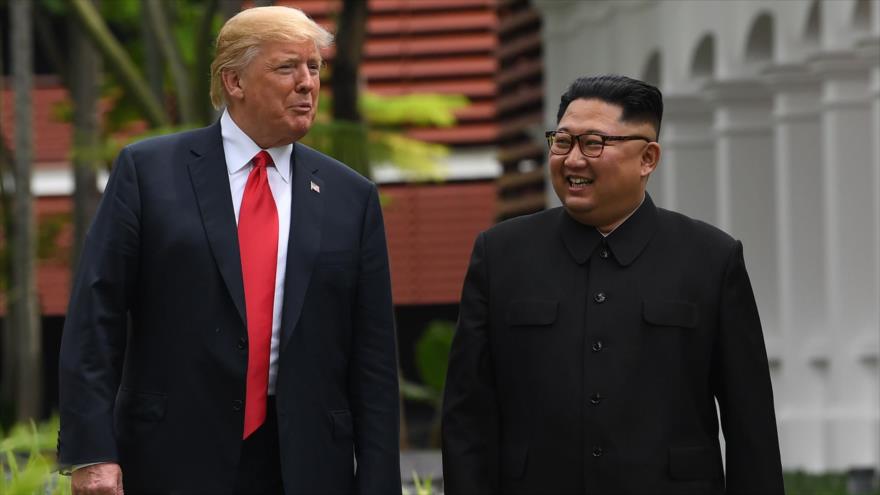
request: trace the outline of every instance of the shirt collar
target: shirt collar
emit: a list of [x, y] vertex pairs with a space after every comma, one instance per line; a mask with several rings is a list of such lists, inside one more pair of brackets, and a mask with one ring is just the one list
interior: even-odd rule
[[560, 232], [564, 242], [570, 254], [579, 265], [587, 261], [599, 244], [607, 245], [617, 261], [624, 266], [631, 264], [641, 253], [652, 238], [657, 228], [657, 209], [647, 192], [642, 204], [619, 226], [604, 238], [597, 229], [580, 223], [573, 219], [563, 208], [560, 220]]
[[[240, 171], [250, 165], [250, 161], [261, 149], [234, 121], [226, 108], [220, 118], [221, 133], [228, 171], [230, 175]], [[285, 145], [266, 149], [273, 161], [276, 169], [285, 183], [290, 181], [290, 164], [293, 147], [292, 143]]]

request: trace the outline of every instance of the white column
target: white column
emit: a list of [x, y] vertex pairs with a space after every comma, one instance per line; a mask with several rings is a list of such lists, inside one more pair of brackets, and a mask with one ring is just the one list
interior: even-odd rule
[[774, 389], [783, 464], [786, 469], [802, 469], [817, 472], [826, 470], [825, 445], [825, 405], [827, 400], [829, 344], [826, 333], [828, 305], [827, 278], [823, 264], [816, 261], [825, 259], [826, 226], [821, 221], [824, 205], [820, 110], [821, 88], [817, 78], [808, 73], [805, 66], [776, 66], [764, 72], [764, 80], [773, 92], [774, 159], [776, 172], [776, 202], [778, 214], [776, 223], [777, 253], [779, 281], [779, 323], [782, 366], [778, 388]]
[[870, 350], [875, 344], [880, 321], [878, 310], [877, 250], [876, 171], [872, 156], [872, 143], [878, 138], [872, 126], [871, 105], [867, 64], [850, 53], [826, 53], [811, 60], [811, 67], [822, 79], [822, 137], [825, 202], [824, 218], [826, 227], [825, 262], [828, 274], [829, 310], [828, 340], [831, 351], [829, 398], [829, 469], [837, 469], [876, 464], [877, 457], [876, 382], [870, 361]]
[[714, 136], [712, 132], [712, 109], [700, 98], [693, 95], [666, 95], [664, 99], [664, 114], [661, 129], [661, 143], [662, 151], [660, 165], [649, 182], [649, 188], [659, 205], [716, 225], [718, 221], [716, 203], [717, 199]]
[[[875, 283], [880, 283], [880, 137], [880, 79], [880, 4], [876, 4], [874, 14], [875, 34], [861, 41], [858, 48], [860, 57], [871, 65], [870, 72], [870, 93], [872, 117], [871, 131], [873, 146], [874, 194], [873, 194], [875, 230], [873, 249], [875, 256], [875, 272], [874, 277]], [[870, 354], [863, 359], [870, 380], [873, 393], [871, 397], [873, 430], [872, 436], [876, 441], [874, 448], [875, 469], [880, 473], [880, 323], [873, 333], [879, 339], [869, 343], [867, 350]], [[880, 290], [875, 301], [876, 308], [880, 308]]]
[[720, 227], [743, 242], [746, 264], [753, 286], [763, 326], [774, 379], [778, 371], [779, 357], [779, 334], [778, 311], [779, 307], [775, 185], [773, 130], [771, 123], [771, 95], [763, 85], [754, 80], [713, 82], [706, 86], [704, 93], [707, 100], [714, 109], [714, 132], [716, 137], [717, 185], [717, 208]]

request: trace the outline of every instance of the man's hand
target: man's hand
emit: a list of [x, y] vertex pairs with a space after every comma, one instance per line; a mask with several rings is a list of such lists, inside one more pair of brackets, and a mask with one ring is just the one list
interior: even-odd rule
[[123, 495], [122, 474], [120, 466], [115, 463], [99, 463], [75, 470], [72, 474], [71, 486], [73, 495]]

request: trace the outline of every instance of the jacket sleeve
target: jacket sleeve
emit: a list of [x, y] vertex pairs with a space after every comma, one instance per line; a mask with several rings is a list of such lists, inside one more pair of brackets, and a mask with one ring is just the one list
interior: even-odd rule
[[784, 492], [769, 366], [756, 303], [744, 262], [742, 245], [738, 240], [728, 259], [723, 282], [719, 316], [719, 333], [716, 349], [714, 377], [715, 393], [719, 404], [726, 449], [726, 493], [730, 495], [747, 495], [783, 494]]
[[118, 460], [113, 423], [113, 413], [125, 349], [128, 310], [137, 273], [140, 239], [140, 201], [137, 177], [130, 150], [126, 147], [118, 157], [91, 227], [88, 232], [74, 282], [63, 331], [59, 362], [59, 399], [61, 428], [59, 434], [58, 457], [59, 465], [66, 466]]
[[399, 393], [397, 372], [396, 347], [391, 296], [390, 275], [384, 226], [377, 191], [374, 185], [370, 191], [364, 216], [355, 308], [352, 355], [349, 374], [349, 391], [354, 423], [354, 445], [357, 464], [356, 486], [358, 494], [401, 494], [401, 483], [399, 457]]
[[476, 240], [462, 292], [458, 324], [451, 351], [446, 381], [442, 421], [442, 450], [445, 493], [450, 495], [499, 493], [499, 413], [497, 404], [493, 361], [489, 336], [490, 319], [489, 296], [489, 261], [486, 255], [486, 233], [481, 233]]

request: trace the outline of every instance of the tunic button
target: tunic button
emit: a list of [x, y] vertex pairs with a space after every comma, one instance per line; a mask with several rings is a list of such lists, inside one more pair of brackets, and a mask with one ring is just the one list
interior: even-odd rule
[[237, 344], [237, 348], [240, 350], [243, 350], [247, 348], [247, 340], [244, 338], [240, 338]]
[[594, 394], [591, 396], [590, 403], [593, 405], [599, 405], [601, 402], [603, 398], [600, 394], [596, 393], [598, 394]]
[[594, 352], [598, 352], [602, 351], [603, 347], [603, 344], [601, 340], [598, 340], [592, 344], [592, 351]]
[[599, 293], [595, 294], [594, 299], [595, 302], [600, 304], [606, 301], [607, 298], [605, 293], [603, 292], [597, 292]]
[[235, 411], [241, 411], [243, 407], [243, 401], [241, 400], [234, 400], [232, 403], [232, 409]]
[[600, 447], [594, 447], [592, 451], [593, 458], [594, 457], [599, 457], [603, 455], [603, 449]]
[[599, 254], [601, 259], [606, 259], [609, 257], [609, 253], [607, 249], [602, 249]]

